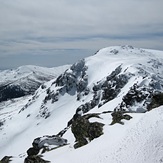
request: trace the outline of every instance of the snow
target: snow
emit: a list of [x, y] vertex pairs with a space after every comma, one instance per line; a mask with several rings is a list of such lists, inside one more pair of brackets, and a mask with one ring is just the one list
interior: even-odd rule
[[64, 162], [69, 163], [73, 162], [84, 163], [82, 162], [91, 163], [91, 162], [98, 163], [105, 163], [109, 162], [116, 163], [128, 163], [132, 162], [135, 163], [139, 162], [144, 163], [159, 163], [163, 158], [162, 154], [163, 148], [163, 131], [162, 127], [163, 123], [163, 107], [160, 107], [146, 114], [130, 114], [134, 118], [129, 122], [125, 121], [125, 125], [116, 124], [115, 126], [109, 126], [108, 121], [109, 123], [109, 116], [107, 122], [106, 122], [104, 135], [94, 140], [87, 145], [76, 150], [75, 150], [70, 146], [66, 146], [61, 148], [56, 151], [51, 151], [43, 156], [48, 160], [53, 160], [53, 162], [63, 163]]
[[6, 70], [0, 72], [0, 75], [1, 79], [0, 84], [6, 83], [4, 84], [8, 83], [29, 77], [34, 78], [35, 80], [37, 79], [33, 77], [34, 74], [47, 75], [48, 73], [48, 75], [53, 77], [53, 78], [57, 76], [61, 73], [63, 73], [66, 69], [70, 67], [71, 66], [67, 65], [52, 68], [48, 68], [36, 66], [30, 65], [25, 65], [27, 66], [22, 66], [16, 69]]
[[[139, 49], [128, 46], [119, 47], [119, 46], [103, 48], [95, 55], [85, 59], [85, 63], [88, 68], [85, 73], [88, 75], [88, 88], [91, 90], [89, 94], [78, 101], [76, 99], [76, 93], [74, 89], [74, 94], [69, 93], [65, 93], [59, 96], [59, 101], [52, 103], [48, 100], [46, 104], [43, 104], [43, 101], [47, 95], [47, 91], [50, 87], [50, 91], [56, 91], [61, 87], [57, 87], [52, 83], [56, 80], [54, 79], [44, 84], [46, 88], [42, 89], [41, 87], [36, 91], [34, 95], [16, 99], [6, 102], [0, 103], [0, 119], [4, 124], [0, 128], [0, 159], [6, 155], [13, 155], [12, 163], [22, 163], [27, 156], [26, 152], [32, 145], [33, 139], [47, 135], [55, 135], [67, 126], [67, 122], [71, 119], [80, 105], [91, 100], [93, 96], [92, 87], [98, 82], [103, 80], [119, 66], [121, 65], [122, 69], [121, 73], [129, 73], [133, 74], [126, 85], [121, 90], [117, 97], [107, 103], [99, 108], [96, 106], [88, 113], [100, 113], [101, 119], [97, 118], [91, 118], [90, 122], [97, 121], [105, 124], [104, 129], [104, 134], [100, 137], [90, 142], [81, 148], [75, 149], [73, 147], [75, 139], [70, 127], [62, 137], [68, 140], [68, 145], [64, 146], [43, 154], [43, 158], [52, 162], [63, 163], [70, 163], [74, 162], [81, 163], [109, 163], [107, 162], [116, 163], [159, 163], [163, 162], [163, 127], [163, 106], [156, 108], [149, 112], [143, 113], [129, 113], [133, 118], [129, 121], [123, 119], [124, 125], [118, 124], [110, 125], [112, 118], [110, 113], [103, 114], [104, 111], [113, 111], [121, 102], [124, 95], [129, 91], [132, 86], [136, 83], [140, 86], [148, 86], [151, 81], [151, 73], [161, 77], [158, 80], [163, 81], [162, 71], [163, 73], [163, 52], [144, 49]], [[37, 69], [37, 67], [28, 66], [25, 68], [19, 68], [23, 72], [22, 75], [30, 69]], [[42, 117], [41, 114], [44, 110], [51, 115], [47, 118]], [[12, 70], [10, 75], [11, 79], [15, 76]], [[138, 109], [139, 104], [134, 106], [133, 110]], [[24, 108], [25, 104], [29, 104], [28, 107]], [[41, 72], [46, 71], [39, 68]], [[138, 71], [142, 68], [144, 71]], [[70, 68], [67, 72], [71, 72]], [[55, 71], [59, 74], [59, 70]], [[149, 73], [146, 75], [144, 72]], [[159, 88], [161, 91], [162, 87]]]

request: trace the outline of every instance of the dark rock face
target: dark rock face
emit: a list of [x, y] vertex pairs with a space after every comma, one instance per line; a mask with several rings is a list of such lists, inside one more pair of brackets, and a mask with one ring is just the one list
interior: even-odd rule
[[38, 155], [37, 154], [39, 153], [39, 149], [38, 148], [34, 148], [32, 147], [28, 149], [27, 152], [28, 156]]
[[129, 78], [125, 75], [122, 74], [118, 76], [114, 76], [113, 78], [110, 78], [110, 76], [108, 77], [106, 82], [102, 84], [104, 85], [102, 85], [103, 93], [102, 100], [104, 100], [104, 104], [105, 103], [113, 99], [120, 93], [121, 89], [122, 88], [123, 88], [126, 83], [127, 85], [128, 79]]
[[27, 92], [23, 90], [22, 89], [20, 86], [18, 86], [10, 85], [12, 86], [8, 85], [4, 85], [6, 86], [0, 86], [0, 102], [5, 101], [9, 99], [12, 99], [13, 98], [25, 96], [26, 94], [30, 94], [32, 92]]
[[88, 119], [94, 117], [98, 117], [98, 118], [100, 117], [96, 114], [90, 114], [86, 115], [83, 116], [79, 115], [77, 117], [77, 115], [73, 117], [72, 122], [71, 130], [74, 135], [74, 136], [76, 140], [76, 145], [75, 143], [74, 148], [78, 148], [87, 144], [88, 144], [88, 140], [90, 141], [102, 135], [103, 133], [103, 128], [104, 124], [98, 122], [90, 123]]
[[3, 126], [4, 123], [1, 121], [0, 122], [0, 127]]
[[8, 163], [12, 161], [12, 159], [11, 161], [12, 156], [6, 156], [1, 159], [3, 160], [0, 160], [0, 163]]
[[36, 117], [41, 117], [47, 119], [50, 115], [50, 113], [48, 109], [45, 105], [41, 105], [39, 112], [39, 115]]
[[90, 110], [94, 108], [94, 107], [98, 105], [99, 101], [99, 99], [97, 98], [93, 98], [93, 100], [89, 100], [91, 101], [84, 103], [86, 104], [83, 104], [76, 109], [82, 109], [83, 113], [86, 113]]
[[121, 125], [125, 124], [121, 121], [122, 119], [129, 120], [132, 118], [131, 116], [127, 114], [123, 114], [123, 112], [121, 111], [115, 111], [111, 114], [112, 116], [112, 121], [110, 125], [114, 125], [116, 123], [123, 124]]
[[115, 96], [116, 92], [115, 94], [116, 91], [114, 90], [115, 88], [114, 89], [115, 85], [117, 87], [121, 87], [117, 85], [116, 81], [118, 81], [119, 84], [119, 82], [117, 78], [119, 78], [118, 75], [121, 71], [121, 66], [120, 66], [118, 67], [108, 76], [106, 78], [104, 81], [100, 81], [96, 84], [94, 85], [93, 90], [95, 92], [102, 90], [103, 94], [102, 92], [102, 100], [104, 100], [108, 99], [108, 101], [112, 99], [113, 97], [111, 96]]
[[[74, 64], [62, 74], [53, 82], [51, 86], [54, 86], [59, 89], [56, 89], [55, 91], [50, 88], [52, 87], [50, 87], [46, 89], [46, 95], [41, 105], [38, 117], [48, 118], [50, 116], [50, 112], [49, 112], [47, 107], [46, 106], [47, 102], [50, 101], [53, 103], [57, 102], [59, 100], [60, 96], [62, 96], [66, 93], [70, 94], [71, 95], [76, 95], [76, 99], [79, 100], [83, 96], [85, 96], [89, 94], [89, 89], [87, 88], [88, 82], [88, 77], [86, 73], [87, 69], [87, 66], [85, 65], [85, 61], [84, 59]], [[32, 102], [29, 102], [29, 106], [30, 104]], [[22, 111], [24, 109], [23, 107]], [[28, 107], [28, 104], [27, 105]]]
[[163, 105], [163, 93], [157, 93], [159, 94], [154, 94], [151, 99], [151, 103], [149, 104], [147, 108], [148, 110], [152, 110], [152, 109], [160, 106]]
[[133, 106], [137, 105], [139, 103], [142, 109], [141, 110], [147, 111], [145, 110], [150, 110], [155, 107], [162, 105], [162, 93], [159, 92], [162, 90], [161, 84], [161, 80], [160, 83], [153, 79], [149, 83], [148, 85], [139, 84], [134, 84], [130, 89], [128, 92], [123, 98], [119, 108], [117, 108], [121, 110], [126, 109], [130, 111], [130, 108]]
[[89, 121], [87, 119], [80, 117], [78, 117], [72, 124], [71, 129], [72, 133], [73, 133], [77, 143], [73, 146], [76, 148], [77, 148], [87, 144], [88, 143], [86, 139], [88, 136]]
[[50, 161], [47, 161], [43, 159], [39, 156], [34, 156], [36, 155], [32, 156], [27, 156], [29, 157], [25, 158], [24, 163], [50, 163]]
[[89, 135], [89, 139], [90, 141], [101, 136], [103, 133], [103, 128], [104, 124], [97, 122], [92, 122], [94, 123], [90, 123], [89, 130], [88, 131]]
[[84, 59], [74, 64], [70, 67], [70, 70], [65, 71], [65, 73], [59, 76], [54, 83], [55, 83], [57, 87], [58, 86], [62, 87], [62, 90], [66, 90], [67, 94], [68, 93], [74, 88], [78, 93], [80, 93], [86, 89], [88, 82], [88, 78], [86, 74], [87, 66], [85, 65], [85, 61]]
[[144, 87], [140, 87], [136, 84], [134, 85], [132, 86], [134, 87], [131, 87], [128, 93], [123, 97], [123, 101], [126, 106], [127, 107], [132, 106], [136, 103], [139, 103], [145, 100], [146, 99], [150, 98], [151, 94], [152, 94], [152, 90], [149, 89]]
[[126, 85], [132, 74], [119, 74], [123, 71], [122, 70], [121, 66], [118, 66], [111, 74], [107, 76], [104, 80], [100, 81], [96, 84], [95, 84], [93, 88], [92, 87], [93, 94], [94, 92], [93, 99], [88, 102], [85, 103], [78, 107], [78, 108], [82, 109], [84, 113], [85, 113], [92, 109], [96, 106], [100, 107], [111, 100], [113, 100], [120, 92], [122, 88]]
[[73, 95], [75, 95], [76, 92], [77, 94], [77, 100], [79, 100], [81, 95], [86, 95], [89, 93], [89, 89], [87, 87], [88, 81], [88, 77], [86, 73], [87, 67], [85, 64], [85, 60], [83, 59], [76, 63], [71, 66], [70, 69], [67, 70], [56, 79], [52, 84], [53, 85], [55, 84], [56, 87], [60, 87], [55, 91], [51, 91], [49, 87], [49, 89], [47, 89], [47, 95], [44, 100], [43, 103], [46, 104], [47, 102], [47, 101], [51, 100], [52, 104], [53, 103], [57, 101], [58, 101], [59, 97], [60, 96], [65, 94], [66, 93]]
[[121, 89], [122, 88], [126, 85], [130, 77], [129, 75], [123, 74], [119, 74], [123, 71], [122, 70], [121, 66], [118, 67], [114, 70], [116, 71], [113, 71], [110, 75], [106, 77], [106, 81], [103, 82], [100, 87], [98, 86], [103, 91], [101, 99], [104, 102], [102, 103], [100, 104], [102, 105], [109, 101], [113, 99], [120, 93]]

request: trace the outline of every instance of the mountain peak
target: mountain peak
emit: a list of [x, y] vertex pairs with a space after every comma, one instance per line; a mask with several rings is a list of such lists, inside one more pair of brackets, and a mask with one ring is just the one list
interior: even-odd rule
[[148, 50], [140, 48], [136, 48], [130, 45], [126, 45], [122, 46], [113, 46], [104, 48], [100, 50], [95, 54], [100, 55], [105, 55], [119, 57], [123, 57], [127, 56], [129, 57], [138, 56], [142, 56], [142, 57], [144, 56], [149, 57], [153, 55], [151, 51], [150, 53], [150, 50]]

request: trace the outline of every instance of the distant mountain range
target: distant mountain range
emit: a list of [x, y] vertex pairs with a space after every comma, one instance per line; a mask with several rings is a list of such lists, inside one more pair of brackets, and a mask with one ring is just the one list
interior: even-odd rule
[[[7, 156], [13, 156], [11, 159], [13, 163], [31, 162], [47, 162], [43, 160], [48, 160], [54, 163], [70, 163], [74, 162], [81, 163], [109, 163], [107, 162], [116, 163], [159, 163], [163, 162], [163, 157], [162, 153], [163, 149], [163, 73], [163, 52], [161, 51], [136, 48], [127, 45], [125, 46], [117, 46], [109, 47], [99, 50], [96, 54], [81, 60], [68, 67], [64, 67], [57, 69], [46, 69], [33, 66], [22, 67], [12, 71], [5, 71], [1, 72], [0, 76], [3, 76], [1, 83], [1, 100], [8, 100], [0, 103], [0, 150], [0, 158]], [[14, 87], [14, 93], [22, 89], [23, 96], [19, 98], [15, 98], [11, 100], [6, 99], [12, 98], [2, 90], [6, 88], [10, 89]]]
[[38, 88], [40, 85], [56, 77], [61, 73], [66, 70], [69, 66], [62, 66], [54, 68], [46, 68], [35, 66], [29, 65], [27, 66], [23, 66], [16, 69], [9, 70], [5, 70], [0, 72], [0, 102], [15, 98], [20, 97], [34, 93]]

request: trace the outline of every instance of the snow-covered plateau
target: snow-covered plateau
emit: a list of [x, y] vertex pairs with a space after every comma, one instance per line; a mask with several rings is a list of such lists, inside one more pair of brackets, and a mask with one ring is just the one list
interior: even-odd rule
[[[116, 46], [104, 48], [100, 50], [95, 54], [87, 58], [80, 60], [58, 74], [52, 79], [41, 84], [40, 86], [33, 94], [1, 102], [0, 105], [0, 157], [2, 163], [6, 160], [10, 160], [14, 163], [29, 163], [46, 162], [46, 160], [52, 163], [109, 163], [159, 163], [163, 162], [163, 70], [163, 51], [135, 48], [131, 46]], [[11, 75], [10, 80], [15, 77], [15, 73], [10, 72]], [[50, 70], [53, 78], [54, 70]]]

